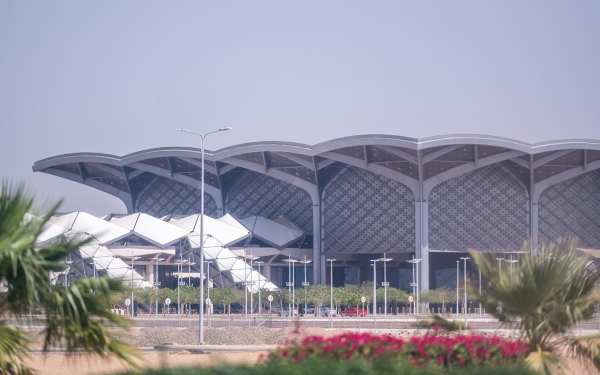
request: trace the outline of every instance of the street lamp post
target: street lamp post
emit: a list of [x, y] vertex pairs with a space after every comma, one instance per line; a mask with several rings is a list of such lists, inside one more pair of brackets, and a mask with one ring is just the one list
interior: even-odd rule
[[502, 273], [502, 261], [506, 259], [504, 258], [496, 258], [497, 261], [498, 259], [499, 269], [499, 276], [501, 279]]
[[154, 321], [154, 325], [156, 325], [156, 318], [158, 311], [158, 305], [157, 290], [161, 283], [157, 281], [158, 279], [158, 262], [165, 260], [165, 258], [154, 258], [155, 264], [155, 271], [153, 284], [155, 289], [155, 308]]
[[188, 257], [188, 286], [192, 286], [191, 283], [191, 265], [195, 265], [197, 263], [195, 262], [191, 262], [191, 261]]
[[[204, 274], [203, 266], [204, 258], [203, 246], [204, 242], [203, 238], [204, 236], [203, 230], [204, 230], [203, 224], [204, 208], [204, 161], [205, 157], [204, 140], [210, 134], [233, 129], [230, 127], [225, 127], [205, 134], [192, 132], [186, 129], [177, 129], [175, 130], [199, 136], [201, 139], [201, 182], [200, 186], [201, 190], [201, 202], [200, 225], [200, 278], [202, 278]], [[202, 305], [200, 302], [199, 309], [199, 343], [200, 345], [204, 344], [204, 315]], [[201, 303], [203, 296], [203, 283], [200, 281], [199, 296], [199, 300]]]
[[262, 303], [261, 296], [261, 285], [260, 280], [261, 274], [260, 269], [260, 265], [264, 263], [263, 261], [257, 261], [254, 263], [258, 264], [258, 272], [259, 276], [257, 277], [259, 278], [258, 283], [258, 298], [259, 302], [258, 309], [259, 319], [261, 315], [261, 307]]
[[305, 300], [304, 309], [304, 313], [306, 313], [307, 306], [306, 301], [306, 287], [311, 283], [307, 282], [307, 264], [311, 263], [313, 261], [309, 260], [306, 260], [306, 254], [304, 257], [304, 260], [301, 260], [300, 263], [304, 264], [304, 280], [302, 284], [303, 288], [304, 286]]
[[333, 302], [333, 262], [337, 261], [335, 259], [329, 259], [326, 261], [330, 262], [330, 309], [329, 313], [330, 321], [330, 328], [334, 328], [331, 326], [333, 326], [332, 322], [333, 322], [332, 318]]
[[299, 261], [295, 259], [292, 259], [290, 254], [290, 256], [288, 259], [284, 259], [284, 262], [288, 263], [289, 266], [291, 263], [291, 285], [292, 305], [290, 311], [289, 309], [290, 316], [294, 317], [295, 305], [294, 306], [295, 300], [295, 263]]
[[[206, 276], [207, 297], [207, 300], [210, 301], [210, 264], [212, 261], [210, 260], [206, 261], [205, 259], [204, 263], [206, 264], [207, 275]], [[212, 310], [211, 312], [211, 307], [207, 302], [207, 312], [209, 315], [209, 327], [210, 325], [210, 317]], [[202, 301], [200, 301], [200, 304], [202, 304]]]
[[482, 284], [481, 269], [482, 268], [478, 267], [479, 269], [479, 293], [480, 299], [479, 306], [480, 318], [482, 315], [482, 305], [481, 301], [482, 289]]
[[457, 275], [456, 294], [456, 313], [458, 317], [459, 311], [459, 266], [460, 260], [457, 260]]
[[[416, 267], [417, 264], [423, 260], [421, 259], [415, 259], [413, 254], [413, 259], [407, 261], [407, 262], [412, 264], [413, 266], [413, 283], [412, 281], [411, 285], [413, 288], [413, 294], [414, 294], [416, 298], [413, 303], [413, 312], [416, 316], [419, 313], [418, 308], [418, 267]], [[416, 270], [416, 280], [415, 277], [415, 268]]]
[[139, 256], [134, 256], [132, 250], [131, 261], [131, 284], [132, 290], [131, 307], [132, 305], [131, 312], [131, 316], [133, 319], [134, 315], [134, 260], [136, 260], [140, 258]]
[[254, 314], [253, 295], [254, 284], [253, 277], [253, 270], [254, 272], [253, 266], [253, 262], [254, 260], [260, 258], [253, 255], [251, 251], [250, 260], [250, 268], [251, 266], [250, 279], [251, 277], [250, 286], [251, 308], [251, 313], [252, 317]]
[[510, 270], [511, 282], [513, 278], [513, 264], [518, 262], [520, 260], [516, 259], [513, 259], [513, 255], [511, 252], [510, 257], [510, 259], [504, 261], [510, 263], [510, 267], [512, 268]]
[[178, 304], [177, 308], [178, 316], [178, 323], [180, 327], [181, 325], [181, 315], [180, 290], [180, 286], [186, 282], [181, 282], [181, 275], [183, 268], [183, 263], [187, 262], [188, 261], [183, 259], [181, 253], [180, 255], [180, 259], [177, 263], [177, 281], [178, 279], [177, 292]]
[[470, 259], [470, 257], [461, 257], [460, 259], [464, 261], [464, 305], [465, 321], [465, 325], [467, 322], [467, 291], [466, 284], [467, 280], [466, 261]]
[[373, 311], [374, 319], [376, 319], [377, 311], [376, 292], [376, 263], [380, 260], [376, 259], [375, 260], [371, 260], [373, 263], [374, 270], [373, 289]]
[[[253, 302], [252, 294], [253, 288], [253, 281], [248, 282], [247, 268], [248, 264], [245, 264], [244, 271], [244, 282], [241, 284], [246, 288], [244, 289], [245, 293], [245, 307], [244, 305], [245, 313], [245, 318], [247, 321], [248, 315], [248, 286], [250, 286], [251, 300], [251, 305]], [[246, 255], [246, 249], [244, 249], [244, 255], [242, 258], [245, 260], [250, 260], [251, 262], [251, 268], [252, 266], [252, 262], [253, 260], [259, 258], [254, 256], [253, 257], [252, 252], [250, 255]], [[250, 276], [252, 281], [252, 270]]]
[[384, 257], [377, 260], [383, 262], [384, 266], [384, 281], [382, 282], [382, 286], [384, 286], [384, 317], [387, 317], [387, 286], [390, 284], [387, 281], [386, 263], [392, 260], [392, 258], [388, 258], [386, 257], [386, 253], [384, 253]]

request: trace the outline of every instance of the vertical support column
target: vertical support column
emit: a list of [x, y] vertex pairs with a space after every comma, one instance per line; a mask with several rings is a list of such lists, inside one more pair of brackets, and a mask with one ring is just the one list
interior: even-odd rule
[[324, 280], [324, 276], [322, 275], [324, 268], [324, 262], [321, 255], [322, 236], [321, 221], [321, 210], [320, 199], [316, 202], [313, 201], [313, 281], [313, 285], [318, 285]]
[[429, 255], [428, 232], [428, 204], [427, 200], [422, 200], [421, 205], [421, 240], [420, 253], [418, 257], [423, 260], [417, 265], [420, 266], [419, 273], [420, 278], [419, 282], [420, 290], [429, 290], [429, 280], [430, 268]]
[[262, 268], [261, 266], [261, 271], [263, 275], [267, 280], [271, 280], [271, 266], [266, 264], [264, 264]]
[[538, 205], [539, 195], [535, 188], [534, 171], [534, 162], [533, 155], [530, 155], [530, 179], [529, 183], [530, 207], [530, 234], [533, 248], [537, 248], [539, 241], [539, 207]]
[[154, 269], [154, 265], [153, 264], [150, 264], [146, 265], [146, 270], [147, 280], [150, 284], [154, 285], [155, 279]]

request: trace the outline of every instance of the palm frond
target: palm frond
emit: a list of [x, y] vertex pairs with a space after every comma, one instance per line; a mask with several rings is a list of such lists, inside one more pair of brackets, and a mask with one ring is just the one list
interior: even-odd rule
[[563, 367], [562, 361], [560, 359], [556, 354], [547, 351], [543, 351], [539, 346], [538, 350], [530, 352], [525, 361], [529, 368], [541, 374], [548, 375], [555, 375], [561, 372]]
[[122, 282], [107, 278], [91, 279], [78, 279], [67, 289], [56, 289], [52, 293], [46, 320], [47, 325], [45, 339], [44, 349], [63, 344], [64, 349], [69, 353], [73, 353], [80, 349], [105, 357], [110, 354], [114, 354], [136, 368], [137, 366], [138, 353], [133, 348], [117, 340], [105, 323], [125, 328], [130, 327], [130, 322], [127, 318], [114, 314], [109, 311], [111, 300], [110, 295], [112, 291], [123, 289]]
[[23, 361], [27, 354], [26, 344], [27, 340], [26, 335], [15, 327], [2, 324], [0, 324], [0, 374], [4, 374], [27, 375], [31, 373], [30, 369], [25, 365]]

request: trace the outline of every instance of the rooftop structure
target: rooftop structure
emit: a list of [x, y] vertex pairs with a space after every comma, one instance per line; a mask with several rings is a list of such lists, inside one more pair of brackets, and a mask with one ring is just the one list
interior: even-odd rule
[[[413, 255], [420, 259], [420, 287], [424, 289], [452, 284], [454, 259], [467, 250], [517, 252], [525, 240], [536, 242], [576, 236], [585, 249], [600, 249], [600, 140], [565, 140], [532, 144], [504, 138], [479, 135], [451, 135], [419, 139], [385, 135], [365, 135], [336, 139], [315, 145], [281, 142], [262, 142], [243, 144], [207, 152], [205, 164], [206, 214], [216, 219], [228, 214], [256, 231], [247, 246], [254, 246], [253, 253], [272, 263], [265, 270], [277, 285], [282, 285], [289, 271], [279, 260], [288, 253], [299, 259], [305, 256], [312, 260], [310, 278], [313, 283], [326, 283], [326, 259], [335, 257], [334, 284], [353, 283], [371, 279], [369, 261], [386, 253], [392, 260], [387, 265], [393, 285], [405, 285], [411, 267], [404, 263]], [[60, 155], [35, 162], [33, 170], [69, 179], [96, 188], [121, 199], [130, 213], [144, 213], [151, 216], [190, 215], [199, 212], [200, 149], [169, 147], [141, 151], [124, 156], [90, 153]], [[285, 228], [280, 228], [270, 222], [263, 227], [262, 219], [268, 219]], [[263, 233], [276, 233], [268, 240]]]

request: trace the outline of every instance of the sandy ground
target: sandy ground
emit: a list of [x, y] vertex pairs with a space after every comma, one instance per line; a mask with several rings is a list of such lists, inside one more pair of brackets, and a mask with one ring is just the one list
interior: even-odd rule
[[[127, 371], [128, 367], [117, 359], [113, 358], [107, 360], [103, 360], [96, 357], [77, 356], [69, 358], [61, 354], [33, 354], [26, 363], [39, 375], [62, 375], [75, 374], [79, 375], [112, 374]], [[176, 367], [207, 366], [221, 365], [225, 363], [232, 364], [252, 364], [257, 363], [260, 353], [226, 353], [204, 354], [179, 354], [157, 353], [143, 353], [142, 358], [143, 368]]]

